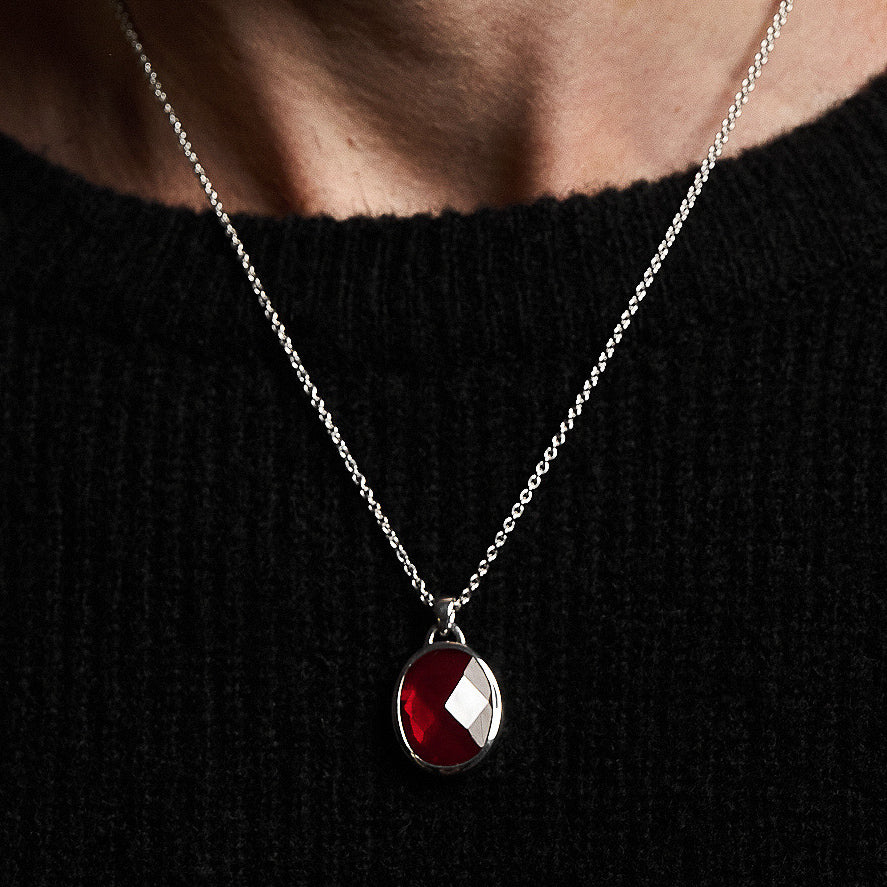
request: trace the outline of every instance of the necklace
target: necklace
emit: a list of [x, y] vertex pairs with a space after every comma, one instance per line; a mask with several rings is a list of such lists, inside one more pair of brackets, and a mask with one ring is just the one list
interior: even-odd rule
[[251, 287], [315, 411], [364, 501], [387, 539], [421, 601], [432, 608], [435, 619], [422, 647], [407, 661], [396, 684], [392, 702], [392, 716], [396, 735], [405, 753], [421, 767], [444, 775], [459, 772], [477, 764], [488, 753], [500, 731], [503, 707], [497, 679], [487, 663], [466, 645], [464, 634], [456, 624], [456, 615], [469, 601], [515, 527], [597, 385], [716, 164], [793, 7], [792, 0], [782, 0], [705, 157], [677, 211], [583, 386], [494, 538], [462, 591], [455, 597], [434, 595], [426, 586], [346, 444], [270, 300], [244, 246], [166, 94], [134, 28], [133, 22], [122, 0], [115, 0], [114, 6], [121, 29], [140, 62], [152, 92], [166, 114], [181, 147], [242, 266]]

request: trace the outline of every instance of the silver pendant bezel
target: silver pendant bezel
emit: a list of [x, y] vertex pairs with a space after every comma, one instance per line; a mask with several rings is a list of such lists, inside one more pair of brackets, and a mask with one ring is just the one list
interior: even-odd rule
[[[394, 729], [402, 749], [413, 762], [423, 769], [442, 775], [453, 775], [471, 769], [486, 757], [500, 732], [503, 712], [502, 698], [497, 678], [488, 664], [472, 649], [463, 643], [452, 641], [434, 641], [423, 646], [406, 662], [396, 683], [392, 701], [392, 717]], [[401, 715], [400, 702], [401, 693], [405, 677], [412, 665], [420, 658], [433, 650], [442, 648], [459, 650], [470, 655], [478, 662], [490, 684], [491, 690], [490, 704], [492, 709], [492, 719], [486, 742], [470, 760], [464, 763], [455, 765], [435, 765], [424, 760], [416, 754], [410, 746], [406, 736]]]

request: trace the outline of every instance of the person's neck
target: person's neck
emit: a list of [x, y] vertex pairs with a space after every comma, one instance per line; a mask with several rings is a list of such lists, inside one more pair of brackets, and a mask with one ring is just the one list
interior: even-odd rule
[[[676, 0], [563, 0], [549, 5], [530, 0], [277, 0], [179, 2], [175, 0], [132, 0], [130, 8], [145, 45], [196, 147], [230, 209], [262, 213], [399, 214], [504, 204], [658, 177], [700, 161], [778, 3], [767, 0], [691, 4]], [[23, 23], [21, 5], [0, 7], [0, 35], [0, 125], [0, 129], [99, 183], [168, 203], [204, 208], [203, 200], [119, 34], [107, 5], [38, 1], [29, 5], [32, 23]], [[827, 0], [799, 2], [729, 149], [760, 143], [820, 113], [887, 66], [887, 7], [876, 1], [855, 3], [851, 13], [838, 18]], [[23, 50], [38, 70], [21, 73]]]

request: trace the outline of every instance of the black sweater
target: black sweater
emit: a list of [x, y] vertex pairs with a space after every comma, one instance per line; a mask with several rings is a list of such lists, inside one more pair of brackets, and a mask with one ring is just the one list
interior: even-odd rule
[[[718, 167], [608, 370], [520, 524], [460, 619], [468, 641], [498, 672], [506, 705], [501, 742], [475, 771], [447, 780], [418, 771], [394, 745], [389, 702], [396, 674], [432, 624], [311, 409], [213, 217], [149, 204], [96, 187], [0, 140], [0, 647], [2, 658], [0, 881], [4, 884], [506, 884], [586, 881], [597, 885], [882, 884], [887, 876], [887, 596], [884, 588], [887, 417], [887, 76], [819, 120]], [[414, 561], [434, 591], [458, 593], [494, 535], [598, 355], [688, 185], [693, 172], [617, 191], [443, 217], [238, 219], [243, 239], [315, 382]]]

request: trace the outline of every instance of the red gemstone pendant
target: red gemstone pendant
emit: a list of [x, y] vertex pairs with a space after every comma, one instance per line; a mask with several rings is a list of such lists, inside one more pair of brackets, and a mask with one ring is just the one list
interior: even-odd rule
[[402, 671], [395, 690], [393, 708], [395, 730], [409, 756], [422, 767], [443, 774], [460, 772], [478, 763], [488, 752], [499, 731], [502, 715], [502, 701], [497, 681], [489, 666], [463, 643], [452, 641], [430, 642], [410, 659]]

